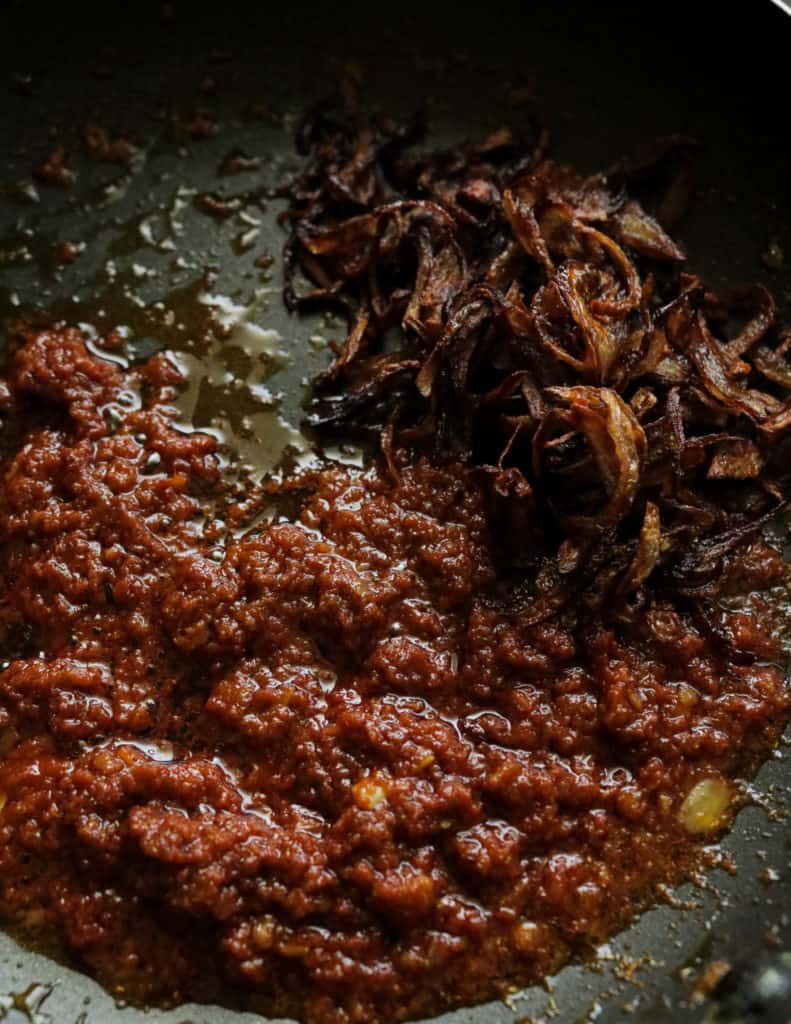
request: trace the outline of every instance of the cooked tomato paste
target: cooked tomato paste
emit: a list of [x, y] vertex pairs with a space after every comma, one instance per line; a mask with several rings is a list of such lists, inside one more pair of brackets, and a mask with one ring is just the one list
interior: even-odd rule
[[[253, 510], [226, 493], [214, 438], [176, 429], [171, 405], [180, 376], [164, 354], [129, 372], [90, 354], [74, 328], [26, 334], [12, 357], [2, 392], [5, 442], [0, 491], [0, 625], [6, 658], [0, 673], [0, 902], [6, 921], [58, 940], [115, 992], [133, 1001], [168, 1001], [252, 990], [263, 1006], [319, 1024], [415, 1017], [502, 994], [509, 986], [537, 979], [599, 943], [694, 865], [700, 845], [726, 826], [739, 799], [735, 779], [775, 743], [790, 703], [761, 596], [742, 607], [722, 597], [718, 634], [738, 636], [738, 660], [683, 609], [661, 600], [608, 621], [569, 606], [553, 619], [530, 625], [530, 589], [507, 574], [507, 538], [492, 537], [483, 494], [472, 469], [421, 462], [360, 471], [337, 467], [308, 471], [281, 486], [295, 510], [246, 524]], [[781, 556], [755, 540], [723, 579], [727, 594], [768, 590], [785, 575]]]

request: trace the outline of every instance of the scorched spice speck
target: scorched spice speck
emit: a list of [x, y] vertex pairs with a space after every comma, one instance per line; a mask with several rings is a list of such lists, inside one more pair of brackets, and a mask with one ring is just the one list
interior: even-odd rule
[[[226, 501], [224, 528], [202, 528], [202, 507], [224, 490], [214, 438], [174, 428], [179, 372], [164, 353], [126, 372], [88, 352], [78, 329], [25, 330], [15, 341], [1, 395], [6, 437], [0, 491], [0, 623], [7, 661], [0, 675], [0, 896], [5, 920], [59, 940], [111, 989], [137, 1002], [222, 998], [228, 987], [255, 992], [264, 1007], [318, 1024], [416, 1017], [495, 996], [585, 954], [698, 864], [700, 847], [727, 826], [738, 803], [738, 781], [775, 745], [790, 705], [772, 622], [772, 588], [788, 579], [782, 558], [760, 535], [785, 502], [782, 442], [789, 416], [786, 343], [772, 335], [773, 301], [761, 288], [717, 298], [679, 270], [681, 250], [624, 188], [654, 175], [650, 159], [587, 181], [544, 160], [540, 143], [522, 154], [504, 132], [483, 145], [421, 158], [405, 156], [406, 131], [324, 112], [302, 126], [310, 165], [291, 189], [289, 267], [314, 281], [313, 295], [287, 300], [340, 305], [351, 327], [317, 393], [314, 422], [321, 429], [378, 431], [384, 451], [365, 471], [331, 467], [288, 478], [278, 489], [298, 511], [243, 532], [240, 507]], [[673, 210], [684, 177], [678, 139], [652, 155], [681, 167], [659, 209]], [[748, 308], [747, 324], [726, 340], [725, 319], [735, 306]], [[390, 352], [383, 336], [401, 324], [401, 349]], [[234, 535], [217, 553], [218, 529]]]

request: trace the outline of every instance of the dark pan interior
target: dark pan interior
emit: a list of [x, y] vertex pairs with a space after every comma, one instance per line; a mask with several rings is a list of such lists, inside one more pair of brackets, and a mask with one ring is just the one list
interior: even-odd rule
[[[251, 116], [251, 104], [294, 116], [329, 88], [340, 66], [349, 59], [364, 66], [368, 101], [399, 113], [427, 102], [434, 140], [460, 139], [506, 123], [518, 130], [535, 107], [553, 133], [552, 153], [592, 172], [639, 143], [677, 131], [701, 139], [695, 202], [678, 232], [690, 256], [690, 265], [715, 285], [759, 279], [770, 284], [787, 316], [791, 300], [791, 144], [788, 137], [788, 54], [791, 20], [767, 0], [737, 5], [634, 4], [627, 14], [614, 5], [541, 3], [416, 14], [343, 6], [278, 10], [229, 4], [205, 13], [186, 3], [85, 7], [52, 13], [20, 3], [8, 5], [0, 40], [0, 315], [5, 334], [19, 317], [49, 310], [74, 322], [130, 323], [138, 334], [179, 348], [185, 341], [167, 320], [173, 309], [189, 334], [204, 331], [206, 310], [194, 301], [205, 268], [217, 271], [213, 289], [245, 304], [263, 283], [253, 260], [266, 249], [278, 256], [284, 236], [274, 221], [279, 204], [270, 201], [251, 250], [236, 253], [245, 224], [213, 221], [194, 210], [185, 189], [238, 191], [277, 181], [294, 162], [289, 119]], [[702, 1019], [688, 998], [702, 967], [711, 961], [755, 958], [771, 945], [791, 949], [791, 831], [780, 811], [787, 807], [791, 765], [781, 754], [758, 774], [756, 804], [745, 809], [723, 844], [737, 871], [711, 870], [701, 888], [685, 887], [671, 905], [652, 910], [605, 949], [597, 966], [567, 968], [547, 987], [516, 995], [511, 1006], [491, 1004], [444, 1017], [459, 1024], [494, 1024], [522, 1019], [643, 1023]], [[225, 1009], [189, 1006], [167, 1011], [121, 1008], [89, 979], [0, 935], [0, 1019], [89, 1024], [216, 1024], [258, 1019]], [[277, 292], [281, 275], [276, 258], [268, 295], [254, 314], [261, 325], [279, 330], [291, 360], [270, 378], [269, 387], [283, 395], [279, 416], [298, 424], [305, 380], [327, 358], [310, 338], [319, 323], [287, 317]], [[122, 168], [84, 161], [75, 136], [87, 119], [140, 138], [147, 162], [126, 180]], [[61, 139], [79, 176], [69, 189], [39, 185], [36, 202], [30, 196], [31, 170], [55, 141]], [[177, 140], [173, 121], [197, 109], [204, 109], [220, 131], [204, 141]], [[230, 180], [216, 177], [221, 159], [236, 146], [265, 158], [261, 169]], [[76, 262], [55, 270], [51, 254], [61, 241], [87, 243]], [[762, 260], [771, 246], [786, 253], [784, 266], [772, 269]], [[199, 418], [211, 414], [211, 380], [200, 397]], [[249, 446], [263, 469], [272, 460], [265, 446]], [[197, 349], [196, 374], [211, 378], [212, 368]]]

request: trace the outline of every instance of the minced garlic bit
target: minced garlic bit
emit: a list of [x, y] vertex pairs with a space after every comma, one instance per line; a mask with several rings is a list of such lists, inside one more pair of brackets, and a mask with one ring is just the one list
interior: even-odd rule
[[381, 780], [374, 776], [367, 776], [356, 783], [352, 790], [355, 803], [362, 809], [369, 810], [374, 809], [386, 801], [387, 797], [386, 791], [382, 784]]
[[725, 780], [719, 777], [707, 777], [696, 783], [689, 792], [680, 808], [679, 819], [683, 827], [691, 834], [701, 835], [712, 832], [723, 824], [723, 819], [731, 800], [731, 789]]

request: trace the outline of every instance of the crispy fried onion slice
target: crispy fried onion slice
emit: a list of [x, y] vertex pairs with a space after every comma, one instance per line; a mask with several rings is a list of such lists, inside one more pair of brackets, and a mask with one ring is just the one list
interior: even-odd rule
[[560, 443], [568, 443], [570, 434], [578, 433], [584, 436], [606, 499], [599, 507], [580, 512], [561, 512], [561, 522], [566, 530], [599, 531], [613, 527], [629, 512], [638, 489], [646, 448], [645, 432], [632, 410], [617, 393], [611, 389], [578, 386], [549, 388], [546, 393], [556, 404], [545, 416], [533, 437], [533, 468], [537, 478], [548, 473], [547, 456]]
[[300, 126], [299, 142], [308, 160], [285, 194], [289, 200], [284, 297], [290, 309], [323, 308], [343, 315], [346, 335], [330, 339], [335, 360], [315, 383], [310, 422], [321, 430], [358, 433], [381, 444], [391, 476], [414, 451], [476, 467], [512, 565], [531, 566], [545, 583], [539, 616], [556, 614], [568, 600], [570, 585], [584, 595], [574, 604], [603, 608], [610, 596], [621, 597], [623, 614], [651, 588], [710, 594], [723, 564], [736, 559], [791, 492], [791, 332], [778, 328], [775, 301], [763, 285], [743, 285], [715, 295], [679, 266], [685, 254], [667, 233], [691, 198], [693, 139], [669, 136], [589, 178], [546, 158], [546, 134], [521, 142], [507, 129], [495, 132], [481, 143], [410, 155], [405, 148], [417, 138], [414, 124], [365, 117], [355, 102], [345, 111], [322, 109]]

